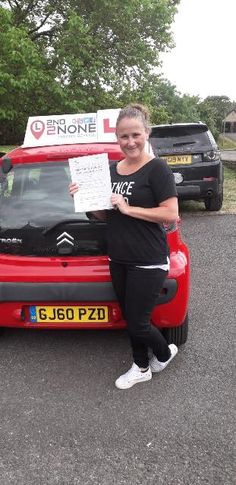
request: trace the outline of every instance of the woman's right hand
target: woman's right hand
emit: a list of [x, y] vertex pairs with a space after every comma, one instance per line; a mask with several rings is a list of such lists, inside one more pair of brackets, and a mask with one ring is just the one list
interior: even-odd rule
[[74, 195], [78, 190], [79, 188], [77, 184], [76, 183], [73, 183], [69, 184], [69, 192], [71, 196], [75, 196]]

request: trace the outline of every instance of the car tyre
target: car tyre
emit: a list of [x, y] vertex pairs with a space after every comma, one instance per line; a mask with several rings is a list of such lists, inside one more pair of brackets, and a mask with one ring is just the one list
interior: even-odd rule
[[181, 326], [176, 327], [166, 328], [162, 330], [163, 335], [167, 341], [168, 344], [174, 343], [177, 347], [178, 346], [185, 344], [187, 340], [188, 332], [188, 314], [187, 314], [185, 319]]
[[211, 211], [218, 211], [222, 208], [223, 200], [223, 193], [220, 193], [212, 197], [206, 197], [204, 201], [206, 210]]

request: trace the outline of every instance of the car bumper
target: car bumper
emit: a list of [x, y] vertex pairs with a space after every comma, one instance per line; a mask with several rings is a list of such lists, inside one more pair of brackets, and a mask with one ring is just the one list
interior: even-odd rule
[[[126, 324], [122, 317], [120, 309], [112, 286], [107, 257], [95, 258], [88, 257], [80, 258], [51, 258], [21, 257], [12, 255], [0, 255], [0, 327], [51, 328], [89, 328], [97, 329], [108, 328], [112, 329], [124, 328]], [[163, 288], [156, 300], [156, 304], [151, 316], [152, 323], [160, 328], [178, 326], [184, 321], [188, 308], [190, 279], [189, 268], [189, 253], [187, 248], [174, 232], [167, 235], [172, 249], [170, 257], [170, 271]], [[53, 319], [49, 321], [36, 323], [32, 317], [32, 310], [33, 306], [48, 307], [51, 312], [52, 307], [70, 307], [75, 310], [76, 318], [71, 321]], [[107, 320], [94, 322], [88, 321], [86, 315], [82, 322], [78, 317], [78, 307], [87, 306], [92, 307], [100, 307], [105, 306], [108, 314]]]
[[[0, 285], [0, 301], [26, 301], [31, 303], [37, 300], [47, 302], [53, 301], [76, 302], [80, 301], [97, 302], [105, 301], [110, 302], [115, 301], [116, 297], [111, 282], [95, 283], [58, 283], [54, 284], [50, 283], [26, 283], [2, 282]], [[156, 304], [158, 305], [166, 303], [173, 299], [177, 290], [177, 281], [174, 279], [166, 279], [161, 294], [157, 296]]]
[[[95, 283], [30, 283], [0, 282], [0, 326], [8, 327], [37, 328], [59, 328], [104, 329], [108, 328], [113, 329], [124, 328], [126, 324], [122, 317], [121, 312], [114, 293], [111, 282]], [[88, 320], [80, 322], [74, 322], [64, 319], [61, 321], [55, 319], [51, 322], [32, 322], [30, 316], [30, 307], [37, 307], [45, 308], [51, 306], [63, 308], [68, 307], [74, 309], [87, 306], [99, 308], [106, 307], [108, 310], [108, 318], [106, 322], [99, 321], [95, 322]], [[161, 326], [169, 326], [172, 322], [168, 315], [172, 315], [171, 309], [174, 302], [177, 306], [179, 301], [178, 292], [178, 281], [174, 278], [167, 278], [160, 293], [157, 298], [154, 313], [157, 318], [154, 318], [153, 323], [157, 325], [159, 321]], [[158, 309], [164, 307], [165, 323], [161, 317], [162, 310], [158, 313]], [[182, 321], [182, 316], [178, 319]]]
[[186, 182], [182, 184], [177, 186], [177, 191], [179, 199], [202, 199], [207, 197], [211, 197], [220, 193], [220, 189], [218, 181], [194, 181], [190, 183]]
[[222, 192], [223, 188], [223, 170], [221, 162], [209, 163], [211, 164], [206, 163], [198, 164], [186, 167], [181, 166], [179, 167], [171, 167], [174, 174], [176, 180], [182, 178], [181, 182], [176, 184], [178, 196], [181, 199], [203, 199], [207, 197], [211, 197], [218, 194]]

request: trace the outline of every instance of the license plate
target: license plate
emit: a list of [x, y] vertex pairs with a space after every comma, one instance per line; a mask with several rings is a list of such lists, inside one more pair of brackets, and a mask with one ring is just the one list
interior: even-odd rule
[[106, 306], [42, 306], [29, 306], [30, 322], [33, 323], [52, 323], [56, 322], [58, 323], [62, 322], [69, 323], [108, 323], [108, 307]]
[[167, 162], [168, 164], [173, 165], [180, 165], [191, 164], [192, 160], [192, 156], [190, 155], [173, 155], [169, 156], [165, 156], [161, 157], [164, 158]]

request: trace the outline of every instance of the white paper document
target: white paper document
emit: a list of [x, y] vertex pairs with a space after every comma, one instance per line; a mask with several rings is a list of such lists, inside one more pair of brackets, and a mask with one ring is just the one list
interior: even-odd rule
[[72, 182], [77, 184], [79, 188], [74, 196], [75, 212], [86, 212], [107, 209], [112, 209], [111, 200], [112, 191], [108, 157], [108, 154], [98, 154], [96, 155], [86, 156], [68, 159], [70, 169]]

